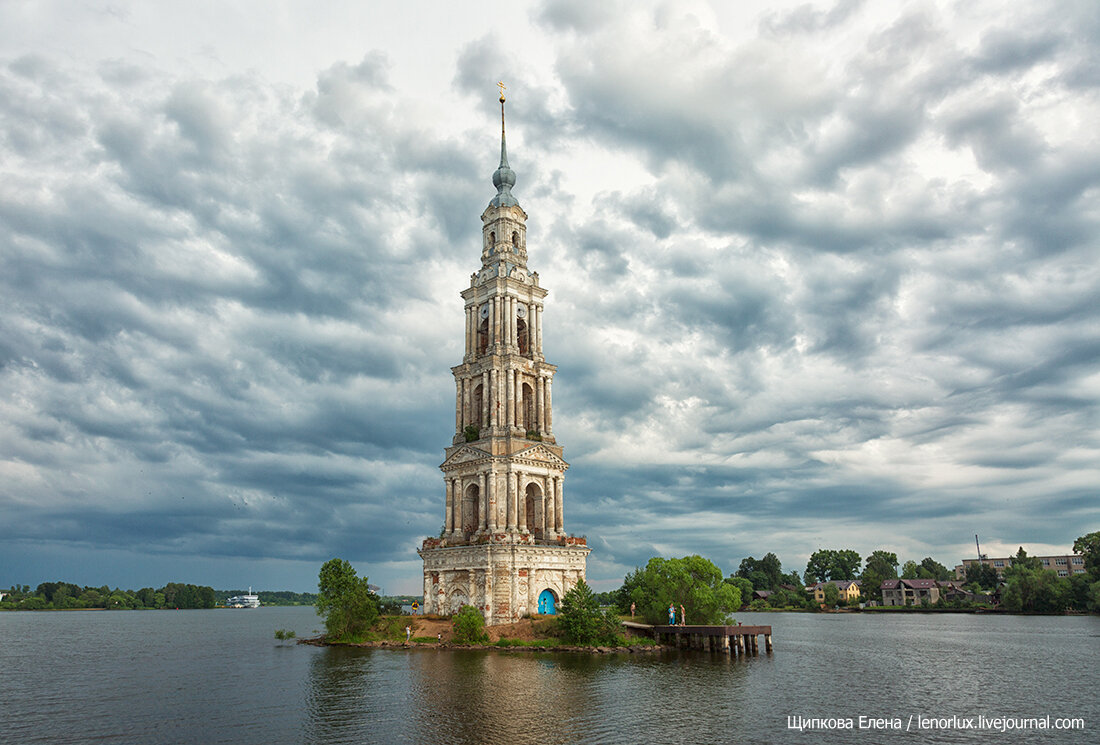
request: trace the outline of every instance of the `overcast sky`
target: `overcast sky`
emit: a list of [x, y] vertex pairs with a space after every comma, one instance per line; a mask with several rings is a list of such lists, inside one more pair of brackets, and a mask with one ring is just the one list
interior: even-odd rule
[[420, 591], [421, 563], [414, 549], [444, 523], [441, 460], [454, 432], [452, 365], [461, 362], [462, 290], [480, 264], [480, 222], [499, 155], [497, 80], [508, 84], [509, 157], [528, 222], [529, 262], [547, 289], [544, 348], [556, 365], [554, 427], [567, 459], [566, 529], [590, 539], [589, 580], [607, 590], [651, 556], [705, 555], [730, 573], [744, 557], [774, 551], [790, 571], [817, 548], [896, 551], [902, 561], [931, 556], [950, 566], [973, 554], [975, 532], [991, 554], [1067, 552], [1074, 538], [1100, 527], [1100, 7], [1096, 2], [602, 2], [559, 0], [537, 3], [10, 2], [0, 12], [0, 586], [56, 580], [137, 588], [179, 581], [225, 587], [314, 590], [320, 563], [340, 555], [390, 593]]

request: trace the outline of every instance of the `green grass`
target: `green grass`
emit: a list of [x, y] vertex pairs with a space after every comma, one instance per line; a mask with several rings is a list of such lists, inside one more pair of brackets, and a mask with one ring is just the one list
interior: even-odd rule
[[440, 641], [435, 637], [421, 636], [419, 637], [414, 637], [410, 640], [415, 643], [434, 643]]

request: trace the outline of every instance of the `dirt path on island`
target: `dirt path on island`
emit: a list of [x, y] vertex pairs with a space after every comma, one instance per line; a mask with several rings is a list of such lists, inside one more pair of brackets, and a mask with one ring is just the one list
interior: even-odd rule
[[[491, 642], [495, 642], [503, 638], [530, 641], [539, 638], [535, 632], [534, 621], [530, 619], [523, 619], [511, 624], [486, 627]], [[437, 634], [442, 634], [442, 641], [447, 642], [452, 640], [453, 630], [451, 621], [425, 618], [416, 618], [412, 624], [413, 632], [413, 637], [425, 637], [438, 638]]]

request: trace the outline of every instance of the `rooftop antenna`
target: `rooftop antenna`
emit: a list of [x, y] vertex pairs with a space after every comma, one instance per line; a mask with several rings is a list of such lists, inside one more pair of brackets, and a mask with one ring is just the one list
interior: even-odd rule
[[978, 534], [975, 534], [975, 540], [977, 552], [977, 555], [979, 563], [982, 561], [983, 557], [980, 550], [980, 545], [978, 539]]

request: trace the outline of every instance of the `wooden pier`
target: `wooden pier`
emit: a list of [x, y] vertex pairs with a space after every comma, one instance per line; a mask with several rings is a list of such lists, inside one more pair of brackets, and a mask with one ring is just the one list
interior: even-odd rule
[[759, 637], [763, 636], [765, 653], [772, 653], [772, 626], [756, 625], [723, 625], [719, 626], [699, 625], [650, 625], [623, 621], [624, 627], [652, 635], [658, 642], [679, 648], [721, 652], [737, 655], [755, 655], [759, 653]]

